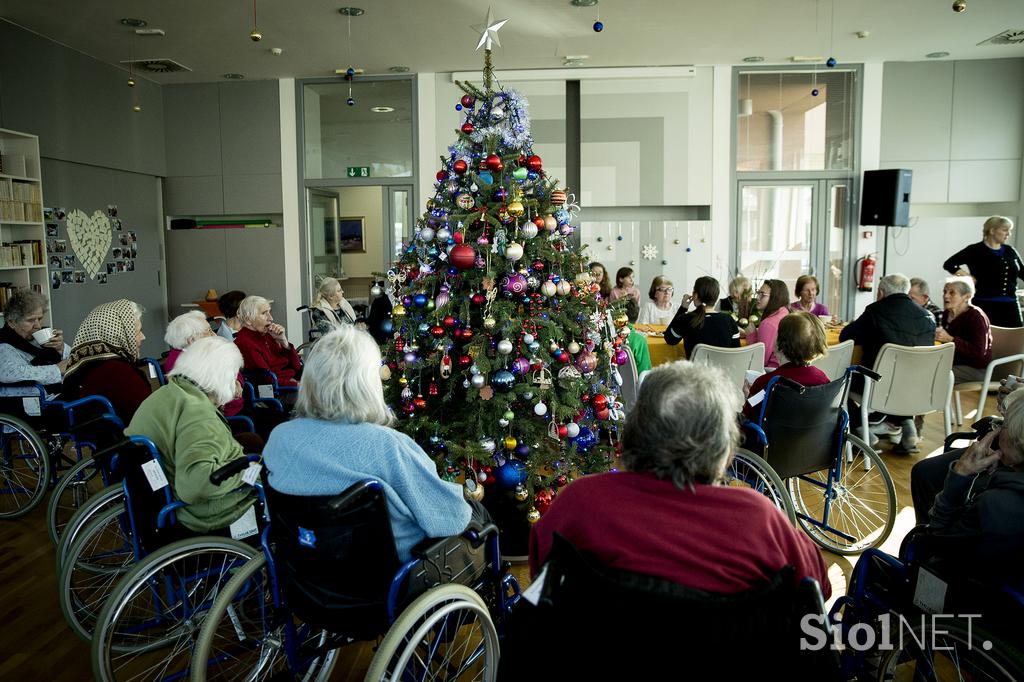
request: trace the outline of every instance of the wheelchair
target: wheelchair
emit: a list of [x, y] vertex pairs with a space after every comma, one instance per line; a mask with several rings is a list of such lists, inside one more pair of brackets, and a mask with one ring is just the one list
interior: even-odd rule
[[[774, 377], [767, 385], [758, 421], [744, 423], [744, 429], [753, 434], [753, 440], [764, 452], [763, 458], [785, 483], [800, 526], [820, 548], [839, 554], [856, 554], [867, 548], [880, 546], [892, 531], [897, 511], [895, 487], [883, 460], [872, 448], [850, 432], [848, 415], [845, 408], [851, 378], [856, 372], [877, 378], [873, 371], [852, 365], [839, 380], [820, 386], [806, 387], [784, 377]], [[741, 449], [739, 455], [748, 459], [753, 453]], [[767, 483], [747, 480], [768, 490]], [[782, 494], [771, 491], [770, 497]]]
[[[611, 680], [712, 679], [757, 679], [771, 676], [770, 670], [783, 671], [788, 679], [838, 680], [839, 662], [833, 651], [800, 651], [801, 622], [805, 615], [824, 620], [825, 610], [819, 584], [811, 577], [797, 582], [791, 565], [766, 578], [764, 584], [735, 595], [712, 594], [656, 577], [608, 567], [578, 550], [564, 537], [555, 533], [546, 565], [510, 616], [503, 646], [516, 652], [539, 651], [557, 641], [558, 653], [544, 656], [543, 673], [551, 679]], [[519, 655], [502, 657], [499, 680], [528, 680], [538, 669], [537, 657]]]
[[854, 568], [847, 594], [836, 601], [828, 616], [833, 638], [843, 643], [842, 665], [846, 678], [937, 680], [1024, 680], [1024, 641], [1018, 625], [1024, 613], [1024, 595], [1020, 585], [967, 577], [927, 558], [930, 537], [921, 525], [905, 538], [899, 559], [873, 548], [866, 550]]
[[[279, 384], [276, 374], [267, 369], [257, 368], [243, 368], [241, 372], [248, 387], [243, 387], [243, 396], [247, 408], [259, 403], [278, 409], [283, 412], [287, 412], [286, 403], [294, 404], [294, 396], [298, 390], [298, 386], [283, 386]], [[290, 400], [282, 397], [288, 393]]]
[[[214, 598], [234, 571], [259, 554], [254, 547], [232, 538], [194, 533], [176, 522], [176, 511], [187, 505], [172, 498], [170, 485], [161, 473], [160, 455], [150, 440], [133, 435], [118, 452], [118, 466], [123, 476], [124, 510], [119, 521], [127, 525], [131, 551], [122, 554], [120, 566], [98, 574], [97, 582], [90, 589], [77, 589], [83, 624], [92, 626], [91, 646], [93, 675], [97, 680], [144, 679], [179, 679], [187, 674], [193, 639]], [[219, 483], [229, 476], [215, 477], [227, 467], [211, 475], [211, 482]], [[262, 502], [262, 486], [255, 484], [258, 499]], [[241, 460], [246, 464], [259, 458], [250, 455]]]
[[519, 586], [501, 561], [496, 528], [492, 525], [457, 537], [424, 540], [405, 563], [398, 562], [381, 482], [365, 479], [336, 496], [290, 496], [266, 488], [271, 520], [261, 539], [263, 553], [238, 570], [214, 602], [198, 636], [191, 672], [193, 682], [212, 679], [326, 679], [333, 667], [338, 648], [354, 641], [372, 639], [385, 632], [365, 679], [494, 679], [498, 658], [498, 625], [519, 597]]

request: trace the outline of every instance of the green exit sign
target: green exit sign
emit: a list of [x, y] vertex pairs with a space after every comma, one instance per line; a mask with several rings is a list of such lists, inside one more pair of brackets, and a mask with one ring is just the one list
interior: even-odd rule
[[366, 178], [370, 177], [370, 167], [347, 167], [347, 176], [351, 178]]

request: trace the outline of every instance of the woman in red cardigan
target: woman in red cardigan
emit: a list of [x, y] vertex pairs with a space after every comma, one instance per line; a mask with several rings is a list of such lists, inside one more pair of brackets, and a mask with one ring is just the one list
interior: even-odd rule
[[263, 369], [275, 373], [279, 386], [297, 386], [302, 367], [300, 359], [294, 347], [288, 341], [285, 328], [273, 321], [270, 302], [265, 298], [258, 296], [247, 296], [239, 306], [238, 315], [244, 326], [236, 333], [234, 341], [243, 355], [244, 369]]
[[975, 288], [974, 281], [969, 277], [952, 277], [947, 279], [943, 291], [943, 300], [945, 308], [941, 320], [941, 326], [936, 329], [935, 338], [938, 343], [953, 342], [956, 346], [952, 369], [957, 383], [983, 380], [986, 368], [992, 357], [992, 338], [990, 322], [985, 312], [980, 308], [972, 304]]

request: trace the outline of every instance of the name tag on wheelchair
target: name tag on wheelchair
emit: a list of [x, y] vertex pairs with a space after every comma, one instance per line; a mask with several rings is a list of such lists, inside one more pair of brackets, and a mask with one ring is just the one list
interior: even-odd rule
[[246, 512], [229, 527], [230, 533], [233, 539], [240, 540], [255, 535], [258, 531], [255, 506], [250, 506]]
[[164, 472], [158, 461], [151, 459], [141, 467], [153, 491], [160, 490], [168, 485], [168, 481]]
[[522, 598], [535, 606], [537, 606], [542, 593], [546, 577], [547, 566], [545, 565], [537, 577], [521, 594]]
[[148, 371], [150, 379], [156, 379], [157, 377], [156, 367], [153, 364], [147, 363]]
[[913, 600], [913, 604], [927, 613], [934, 614], [944, 612], [947, 583], [924, 567], [919, 567]]
[[257, 387], [258, 395], [261, 398], [274, 398], [273, 384], [262, 384]]
[[750, 397], [747, 401], [748, 405], [754, 407], [760, 404], [763, 400], [765, 396], [765, 391], [761, 390], [756, 394]]
[[250, 486], [255, 485], [259, 478], [262, 467], [261, 465], [255, 462], [250, 462], [248, 468], [242, 473], [242, 481]]
[[22, 399], [24, 412], [29, 416], [41, 416], [41, 405], [39, 397], [25, 397]]

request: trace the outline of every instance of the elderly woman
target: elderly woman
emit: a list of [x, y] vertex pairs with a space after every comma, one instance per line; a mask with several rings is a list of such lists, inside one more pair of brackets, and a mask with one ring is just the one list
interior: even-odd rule
[[271, 304], [267, 299], [259, 296], [247, 296], [240, 305], [238, 313], [243, 325], [233, 340], [242, 354], [245, 369], [265, 369], [276, 375], [279, 386], [296, 386], [298, 377], [302, 370], [301, 362], [295, 348], [288, 341], [284, 327], [274, 322], [271, 312]]
[[678, 301], [673, 301], [674, 288], [671, 281], [667, 277], [657, 276], [653, 280], [648, 293], [649, 300], [642, 302], [637, 324], [645, 324], [666, 325], [675, 317], [680, 305]]
[[588, 264], [593, 282], [599, 285], [599, 292], [603, 298], [610, 298], [612, 289], [608, 272], [602, 263], [594, 261]]
[[613, 301], [623, 297], [628, 296], [634, 299], [639, 307], [640, 303], [640, 291], [635, 285], [633, 268], [627, 267], [621, 267], [616, 274], [616, 286], [612, 288], [609, 294], [609, 298]]
[[721, 347], [738, 347], [740, 342], [739, 330], [735, 322], [729, 314], [714, 311], [713, 307], [718, 298], [720, 289], [718, 281], [711, 277], [704, 276], [696, 279], [690, 301], [695, 305], [695, 309], [689, 312], [681, 307], [664, 333], [665, 344], [674, 345], [683, 340], [686, 357], [698, 343]]
[[145, 338], [141, 327], [142, 307], [126, 298], [96, 306], [85, 318], [78, 329], [65, 371], [63, 396], [70, 399], [93, 395], [102, 395], [110, 401], [117, 415], [126, 423], [130, 421], [138, 407], [152, 393], [148, 375], [137, 367], [141, 343]]
[[1024, 279], [1024, 265], [1018, 252], [1008, 243], [1014, 226], [1011, 219], [1001, 216], [992, 216], [986, 220], [983, 226], [983, 241], [969, 245], [945, 261], [942, 268], [957, 276], [972, 276], [976, 282], [977, 294], [973, 303], [985, 312], [992, 325], [1004, 327], [1024, 327], [1024, 322], [1016, 295], [1017, 279]]
[[48, 386], [58, 387], [67, 365], [67, 347], [64, 342], [61, 330], [54, 329], [49, 340], [39, 344], [32, 335], [41, 330], [47, 307], [47, 302], [44, 296], [29, 289], [18, 289], [8, 300], [4, 312], [5, 323], [0, 331], [0, 383], [11, 383], [21, 381], [32, 381]]
[[748, 398], [743, 408], [743, 413], [747, 418], [755, 421], [759, 418], [764, 389], [774, 376], [784, 376], [804, 386], [817, 386], [829, 383], [829, 377], [820, 369], [809, 364], [827, 353], [826, 333], [822, 321], [816, 316], [806, 312], [789, 313], [781, 319], [776, 340], [776, 353], [787, 361], [774, 371], [758, 377], [751, 386]]
[[953, 371], [956, 383], [979, 381], [983, 379], [986, 367], [991, 360], [992, 352], [992, 339], [990, 322], [985, 312], [971, 303], [976, 289], [973, 280], [968, 277], [953, 277], [947, 279], [943, 289], [944, 310], [940, 327], [936, 329], [935, 340], [940, 343], [953, 342], [956, 347], [953, 364]]
[[719, 300], [719, 311], [730, 313], [737, 319], [746, 318], [754, 308], [756, 302], [751, 283], [749, 279], [743, 276], [736, 276], [728, 285], [728, 296]]
[[655, 576], [692, 588], [723, 594], [735, 594], [758, 586], [787, 564], [796, 567], [795, 581], [808, 577], [817, 579], [826, 595], [831, 591], [825, 565], [815, 545], [799, 531], [763, 496], [752, 490], [719, 485], [740, 437], [735, 418], [742, 398], [721, 369], [681, 361], [654, 368], [640, 386], [636, 408], [628, 414], [623, 436], [622, 471], [581, 477], [562, 490], [530, 534], [530, 574], [536, 575], [547, 558], [554, 532], [562, 535], [578, 549], [611, 568]]
[[211, 472], [243, 456], [243, 448], [233, 437], [230, 428], [217, 408], [235, 397], [236, 377], [242, 362], [238, 349], [225, 339], [211, 337], [196, 340], [182, 352], [169, 376], [168, 381], [141, 404], [125, 431], [129, 435], [142, 435], [151, 439], [160, 451], [164, 468], [176, 496], [189, 505], [176, 512], [180, 523], [194, 531], [204, 533], [229, 527], [252, 507], [255, 499], [255, 491], [239, 492], [235, 490], [241, 483], [241, 473], [218, 486], [210, 483]]
[[215, 335], [202, 311], [195, 310], [179, 315], [169, 323], [163, 339], [171, 348], [164, 363], [164, 371], [170, 373], [182, 351], [198, 339]]
[[233, 341], [235, 336], [242, 326], [242, 322], [238, 315], [239, 304], [246, 298], [246, 293], [238, 290], [232, 290], [221, 295], [218, 299], [218, 306], [224, 319], [220, 323], [217, 329], [217, 334], [229, 341]]
[[818, 279], [813, 275], [803, 275], [798, 277], [794, 286], [794, 292], [797, 298], [790, 306], [790, 311], [803, 311], [818, 316], [830, 316], [827, 306], [815, 300], [820, 290], [820, 285]]
[[311, 315], [314, 328], [315, 338], [324, 335], [343, 322], [354, 323], [356, 319], [356, 313], [344, 296], [344, 292], [338, 280], [332, 277], [324, 277], [311, 304]]
[[377, 345], [368, 334], [345, 324], [324, 336], [309, 350], [306, 375], [301, 385], [293, 419], [273, 430], [263, 454], [271, 486], [281, 493], [306, 496], [338, 494], [362, 479], [375, 478], [383, 482], [396, 549], [401, 561], [408, 559], [413, 546], [427, 537], [445, 537], [463, 532], [472, 516], [482, 522], [487, 512], [464, 501], [461, 486], [439, 479], [434, 462], [411, 438], [389, 427], [394, 418], [384, 399], [380, 376], [381, 356]]
[[765, 365], [766, 369], [778, 368], [781, 362], [776, 352], [776, 338], [780, 322], [788, 314], [789, 295], [788, 288], [782, 280], [771, 279], [765, 281], [758, 290], [756, 308], [760, 318], [759, 324], [750, 323], [746, 331], [746, 338], [749, 344], [760, 342], [764, 343]]

